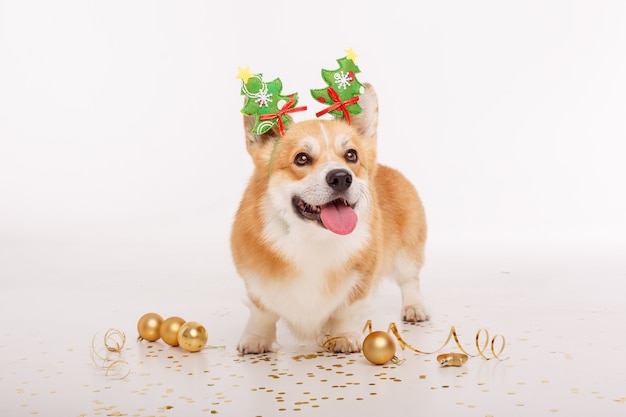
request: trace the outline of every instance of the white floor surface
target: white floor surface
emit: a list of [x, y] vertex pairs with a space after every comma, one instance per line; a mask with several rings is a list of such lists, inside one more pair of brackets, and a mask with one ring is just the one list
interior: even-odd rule
[[[399, 291], [390, 281], [382, 286], [372, 307], [371, 318], [375, 330], [386, 330], [391, 322], [397, 323], [405, 342], [427, 352], [439, 348], [453, 325], [466, 351], [475, 355], [474, 336], [482, 328], [507, 340], [501, 360], [473, 356], [462, 367], [440, 367], [434, 354], [420, 354], [398, 349], [402, 364], [372, 365], [360, 354], [340, 355], [324, 352], [314, 343], [305, 344], [293, 339], [285, 328], [279, 327], [280, 350], [273, 354], [241, 356], [234, 349], [247, 317], [243, 288], [233, 269], [226, 244], [215, 246], [196, 244], [73, 244], [24, 242], [3, 245], [0, 262], [1, 290], [0, 295], [0, 416], [199, 416], [216, 414], [226, 416], [356, 416], [397, 415], [432, 416], [626, 416], [626, 305], [623, 300], [626, 265], [623, 248], [616, 246], [578, 245], [517, 249], [504, 245], [430, 246], [423, 276], [423, 289], [433, 317], [428, 323], [405, 325], [399, 318]], [[199, 353], [189, 353], [160, 342], [136, 342], [136, 323], [141, 315], [150, 311], [200, 322], [209, 332], [208, 346]], [[107, 376], [89, 356], [93, 337], [113, 328], [123, 331], [128, 337], [119, 358], [127, 363], [128, 375], [122, 379]], [[439, 352], [460, 351], [453, 341]]]

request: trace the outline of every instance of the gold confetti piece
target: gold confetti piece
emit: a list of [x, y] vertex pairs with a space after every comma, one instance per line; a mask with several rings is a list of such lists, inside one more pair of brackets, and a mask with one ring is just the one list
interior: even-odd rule
[[451, 366], [458, 367], [464, 364], [468, 359], [468, 355], [463, 353], [444, 353], [437, 356], [437, 361], [440, 365], [445, 366]]
[[300, 361], [304, 359], [314, 359], [321, 355], [318, 354], [317, 353], [313, 354], [299, 355], [291, 358], [297, 361]]

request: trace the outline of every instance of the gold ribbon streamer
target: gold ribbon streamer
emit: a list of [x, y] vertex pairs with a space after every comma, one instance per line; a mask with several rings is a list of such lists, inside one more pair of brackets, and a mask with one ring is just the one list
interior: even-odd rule
[[[389, 326], [388, 332], [390, 332], [395, 336], [399, 343], [402, 350], [408, 348], [416, 353], [425, 354], [432, 354], [440, 351], [447, 346], [451, 339], [453, 339], [457, 347], [465, 354], [469, 356], [481, 356], [484, 360], [495, 359], [504, 360], [500, 356], [504, 350], [506, 341], [503, 335], [497, 334], [491, 339], [489, 339], [489, 332], [485, 329], [479, 329], [476, 334], [475, 339], [475, 346], [479, 355], [472, 355], [463, 347], [458, 337], [455, 326], [452, 325], [446, 339], [438, 349], [429, 352], [418, 349], [409, 344], [402, 339], [397, 328], [396, 324], [392, 322]], [[488, 357], [485, 353], [488, 346], [490, 348], [493, 358]], [[371, 320], [367, 321], [365, 329], [369, 328], [371, 333]], [[483, 345], [480, 344], [481, 334], [485, 335]], [[499, 339], [501, 342], [499, 349], [496, 349], [496, 344]]]
[[[397, 339], [402, 350], [407, 348], [419, 354], [433, 354], [439, 352], [445, 348], [453, 338], [456, 345], [463, 353], [469, 357], [479, 356], [486, 360], [494, 359], [503, 360], [507, 359], [500, 356], [504, 350], [506, 343], [505, 337], [501, 334], [497, 334], [490, 340], [488, 330], [482, 328], [478, 330], [475, 336], [475, 346], [478, 353], [474, 355], [470, 354], [462, 345], [457, 334], [456, 327], [452, 325], [446, 339], [440, 347], [432, 351], [426, 351], [418, 349], [406, 342], [401, 336], [395, 323], [391, 322], [388, 329], [388, 333], [392, 333]], [[331, 344], [336, 340], [345, 340], [352, 343], [352, 339], [345, 336], [336, 336], [326, 333], [322, 335], [324, 341], [318, 341], [318, 345], [322, 348], [328, 351], [331, 349]], [[366, 322], [362, 332], [368, 331], [368, 333], [372, 333], [372, 322], [371, 319]], [[491, 358], [486, 355], [488, 347], [493, 357]], [[481, 346], [480, 342], [484, 334], [484, 340]]]
[[331, 351], [331, 344], [336, 340], [344, 340], [350, 343], [354, 343], [354, 341], [346, 336], [334, 336], [330, 334], [326, 333], [320, 336], [322, 336], [322, 341], [318, 340], [318, 346], [322, 348], [327, 351]]
[[[505, 347], [506, 341], [503, 335], [498, 334], [489, 340], [489, 332], [485, 329], [479, 329], [476, 334], [475, 339], [475, 345], [479, 356], [486, 360], [494, 359], [504, 360], [500, 357]], [[446, 339], [440, 347], [433, 351], [424, 351], [414, 347], [405, 341], [401, 336], [396, 325], [393, 321], [389, 326], [388, 331], [396, 337], [402, 350], [408, 348], [416, 353], [425, 354], [432, 354], [440, 351], [447, 346], [451, 339], [454, 339], [457, 346], [463, 353], [469, 356], [477, 356], [469, 353], [462, 345], [458, 337], [455, 326], [452, 325]], [[363, 332], [367, 330], [372, 333], [372, 321], [368, 320], [365, 325]], [[489, 358], [485, 353], [489, 346], [493, 358]], [[484, 342], [481, 347], [480, 340], [484, 333]], [[499, 349], [495, 349], [498, 341], [500, 341]]]
[[115, 379], [123, 379], [130, 374], [130, 368], [128, 362], [122, 359], [122, 350], [126, 341], [125, 333], [117, 329], [110, 329], [105, 332], [102, 340], [102, 344], [97, 343], [97, 339], [98, 333], [93, 336], [90, 351], [92, 361], [99, 370], [104, 372], [105, 377]]

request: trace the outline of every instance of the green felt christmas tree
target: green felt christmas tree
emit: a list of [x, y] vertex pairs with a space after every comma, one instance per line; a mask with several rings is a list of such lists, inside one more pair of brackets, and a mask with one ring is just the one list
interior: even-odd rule
[[317, 101], [328, 105], [329, 107], [317, 113], [318, 117], [325, 113], [329, 113], [337, 117], [346, 117], [349, 121], [349, 114], [359, 114], [362, 110], [358, 103], [358, 96], [364, 92], [365, 88], [358, 80], [355, 75], [361, 71], [350, 56], [337, 59], [340, 68], [334, 70], [330, 70], [322, 69], [322, 78], [329, 87], [318, 89], [311, 89], [311, 94]]
[[240, 72], [238, 76], [242, 81], [241, 94], [247, 96], [241, 112], [247, 115], [256, 115], [256, 121], [252, 132], [259, 135], [268, 132], [277, 122], [280, 128], [281, 134], [284, 134], [284, 125], [292, 119], [288, 114], [295, 111], [303, 111], [305, 107], [295, 108], [298, 98], [297, 93], [289, 95], [282, 95], [282, 82], [279, 77], [269, 82], [264, 82], [261, 74], [252, 75], [245, 69], [240, 68]]

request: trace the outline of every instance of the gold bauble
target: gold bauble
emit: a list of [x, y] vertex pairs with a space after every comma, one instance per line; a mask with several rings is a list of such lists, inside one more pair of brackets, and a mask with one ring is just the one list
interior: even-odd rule
[[393, 359], [395, 355], [396, 347], [395, 342], [390, 334], [382, 331], [373, 331], [364, 339], [362, 349], [364, 355], [367, 360], [376, 365], [381, 365], [386, 363]]
[[197, 352], [201, 350], [207, 342], [208, 336], [207, 332], [204, 326], [197, 322], [185, 322], [180, 328], [178, 334], [178, 342], [180, 347], [190, 352]]
[[179, 346], [178, 338], [178, 334], [181, 326], [185, 323], [185, 320], [177, 316], [173, 316], [168, 318], [164, 320], [160, 327], [160, 336], [163, 341], [167, 344], [174, 347]]
[[160, 327], [163, 321], [163, 319], [159, 314], [155, 313], [145, 313], [139, 320], [137, 326], [138, 331], [140, 338], [148, 341], [153, 342], [160, 338]]

